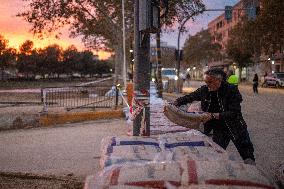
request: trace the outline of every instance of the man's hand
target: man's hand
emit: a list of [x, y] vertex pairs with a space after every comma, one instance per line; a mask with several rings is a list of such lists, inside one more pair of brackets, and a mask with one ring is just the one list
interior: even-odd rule
[[202, 122], [205, 123], [210, 120], [212, 119], [212, 117], [211, 113], [207, 112], [206, 111], [203, 115], [203, 117]]
[[219, 113], [212, 113], [213, 120], [214, 119], [215, 119], [219, 120], [220, 118], [219, 117]]
[[203, 117], [204, 117], [202, 121], [204, 123], [205, 123], [210, 120], [213, 119], [219, 119], [219, 113], [213, 113], [205, 112]]

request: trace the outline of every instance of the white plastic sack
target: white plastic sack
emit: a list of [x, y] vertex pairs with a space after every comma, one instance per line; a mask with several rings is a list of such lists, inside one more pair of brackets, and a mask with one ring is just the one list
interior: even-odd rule
[[106, 167], [119, 164], [134, 163], [145, 163], [153, 161], [156, 159], [161, 150], [158, 146], [148, 145], [124, 145], [120, 146], [113, 146], [113, 148], [112, 153], [111, 153], [107, 155], [101, 156], [100, 163], [102, 169]]
[[103, 188], [124, 185], [131, 186], [132, 188], [136, 187], [155, 188], [164, 188], [166, 181], [178, 187], [181, 183], [182, 169], [178, 163], [174, 162], [168, 162], [166, 163], [150, 163], [138, 165], [137, 164], [131, 165], [127, 164], [122, 166], [114, 166], [109, 169], [107, 169], [99, 174], [95, 179], [93, 183], [97, 186], [92, 188]]
[[201, 185], [230, 186], [232, 187], [237, 186], [245, 188], [246, 187], [270, 188], [274, 188], [273, 184], [263, 173], [258, 170], [256, 166], [249, 165], [242, 163], [230, 161], [186, 161], [182, 163], [182, 167], [187, 169], [182, 173], [182, 185], [186, 186], [187, 185]]
[[108, 137], [102, 140], [101, 147], [101, 154], [100, 165], [102, 169], [106, 167], [118, 164], [130, 163], [134, 163], [140, 162], [138, 163], [153, 161], [161, 150], [159, 146], [159, 142], [157, 138], [151, 137], [153, 138], [147, 137], [136, 137]]

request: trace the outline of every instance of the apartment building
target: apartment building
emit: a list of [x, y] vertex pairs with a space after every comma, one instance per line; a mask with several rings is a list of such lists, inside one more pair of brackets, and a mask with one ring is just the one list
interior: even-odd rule
[[[222, 57], [216, 60], [211, 60], [208, 66], [211, 67], [222, 67], [226, 70], [230, 69], [235, 71], [239, 75], [239, 70], [236, 65], [232, 61], [228, 59], [225, 52], [225, 48], [228, 42], [230, 32], [241, 20], [244, 15], [250, 16], [249, 8], [252, 4], [256, 7], [260, 7], [260, 1], [256, 0], [248, 1], [242, 0], [233, 6], [232, 17], [229, 21], [225, 19], [225, 12], [210, 22], [208, 26], [209, 31], [213, 37], [213, 40], [221, 45], [223, 49], [222, 52]], [[281, 63], [279, 58], [272, 63], [268, 61], [269, 57], [263, 57], [260, 63], [247, 68], [243, 69], [241, 74], [240, 74], [243, 79], [250, 79], [254, 73], [258, 73], [262, 76], [265, 72], [269, 73], [275, 71], [281, 71], [282, 66], [280, 66]], [[250, 2], [251, 4], [247, 3]], [[284, 70], [284, 65], [283, 68]]]
[[[175, 51], [176, 47], [174, 46], [169, 45], [165, 42], [161, 42], [160, 46], [161, 50], [162, 62], [163, 67], [171, 68], [172, 67], [174, 68], [176, 65], [175, 55]], [[150, 62], [151, 62], [153, 67], [155, 67], [157, 64], [157, 54], [156, 45], [151, 45], [150, 50]]]

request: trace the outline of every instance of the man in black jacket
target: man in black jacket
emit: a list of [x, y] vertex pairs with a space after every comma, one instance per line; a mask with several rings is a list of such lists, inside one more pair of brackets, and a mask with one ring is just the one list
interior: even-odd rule
[[175, 100], [174, 104], [177, 106], [185, 105], [194, 101], [201, 101], [201, 108], [206, 114], [205, 119], [203, 120], [205, 128], [213, 128], [213, 141], [219, 145], [223, 148], [226, 149], [229, 144], [230, 140], [232, 140], [238, 151], [243, 159], [245, 163], [255, 165], [254, 151], [253, 144], [252, 144], [247, 130], [247, 126], [243, 118], [241, 111], [241, 107], [242, 97], [237, 87], [228, 83], [224, 81], [224, 74], [223, 70], [214, 68], [216, 69], [211, 69], [205, 72], [204, 80], [207, 85], [202, 86], [195, 91], [189, 94], [179, 98]]

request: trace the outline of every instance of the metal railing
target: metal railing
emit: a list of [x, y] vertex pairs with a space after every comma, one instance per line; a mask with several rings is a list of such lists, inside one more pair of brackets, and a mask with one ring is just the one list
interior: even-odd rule
[[43, 112], [47, 112], [48, 107], [64, 107], [68, 111], [79, 108], [111, 108], [116, 106], [120, 103], [122, 103], [121, 93], [116, 87], [112, 86], [71, 86], [73, 87], [55, 88], [45, 88], [41, 89], [41, 97], [43, 105]]

